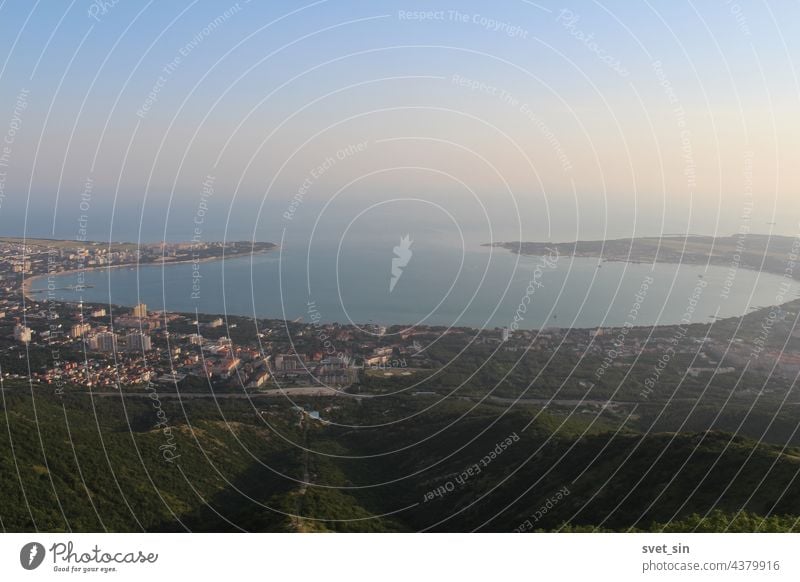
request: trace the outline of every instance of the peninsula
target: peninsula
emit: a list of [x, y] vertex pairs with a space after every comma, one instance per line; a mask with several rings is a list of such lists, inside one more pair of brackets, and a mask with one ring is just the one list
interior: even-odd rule
[[501, 242], [484, 245], [502, 248], [523, 255], [545, 255], [553, 248], [562, 256], [596, 258], [602, 261], [615, 261], [637, 263], [669, 263], [723, 266], [732, 269], [741, 268], [786, 275], [791, 278], [800, 278], [800, 273], [794, 269], [787, 271], [795, 263], [800, 252], [800, 237], [791, 237], [759, 234], [740, 233], [721, 237], [698, 235], [663, 235], [659, 237], [643, 237], [554, 243], [548, 242]]
[[274, 250], [278, 245], [270, 242], [238, 241], [133, 243], [129, 242], [107, 242], [38, 238], [0, 237], [0, 275], [6, 280], [22, 278], [22, 291], [29, 300], [34, 292], [32, 285], [38, 278], [73, 272], [78, 273], [76, 286], [83, 286], [82, 275], [87, 270], [106, 268], [130, 267], [159, 264], [196, 263], [241, 257]]

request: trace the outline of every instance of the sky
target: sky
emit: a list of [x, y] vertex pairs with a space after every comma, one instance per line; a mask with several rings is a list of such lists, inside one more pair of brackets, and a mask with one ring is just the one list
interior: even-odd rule
[[466, 230], [482, 225], [500, 239], [565, 240], [673, 233], [728, 234], [747, 231], [796, 236], [800, 230], [800, 82], [798, 76], [800, 2], [532, 2], [520, 0], [493, 2], [254, 2], [8, 1], [0, 3], [0, 194], [0, 229], [4, 234], [74, 238], [82, 227], [96, 240], [188, 239], [202, 218], [203, 236], [274, 240], [288, 229], [301, 239], [315, 223], [345, 225], [360, 213], [392, 207], [425, 221], [455, 221]]

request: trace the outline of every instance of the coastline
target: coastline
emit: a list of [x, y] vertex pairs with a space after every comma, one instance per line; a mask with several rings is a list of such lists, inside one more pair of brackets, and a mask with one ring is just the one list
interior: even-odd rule
[[[777, 235], [769, 236], [764, 247], [746, 248], [747, 238], [699, 235], [665, 235], [660, 237], [642, 237], [550, 243], [530, 241], [496, 242], [482, 245], [503, 249], [513, 254], [530, 257], [541, 256], [547, 248], [554, 248], [564, 257], [598, 260], [603, 263], [692, 265], [720, 267], [735, 271], [739, 269], [800, 280], [800, 271], [793, 268], [796, 256], [800, 251], [800, 238]], [[766, 235], [750, 233], [749, 243], [763, 241]], [[688, 246], [699, 241], [707, 245], [703, 250]], [[682, 243], [681, 248], [671, 247], [668, 243]]]
[[[232, 256], [216, 256], [197, 259], [192, 258], [172, 261], [155, 261], [143, 263], [129, 263], [88, 267], [81, 269], [72, 269], [50, 273], [42, 273], [24, 279], [22, 290], [26, 301], [41, 302], [46, 299], [42, 297], [43, 290], [34, 290], [33, 286], [38, 280], [47, 278], [52, 274], [58, 276], [75, 274], [83, 272], [130, 267], [160, 266], [207, 263], [229, 259], [236, 259], [279, 250], [281, 245], [273, 244], [270, 248], [238, 253]], [[581, 253], [566, 253], [562, 255], [583, 259], [595, 259], [602, 262], [636, 264], [684, 264], [694, 266], [709, 266], [719, 268], [728, 266], [721, 256], [714, 257], [718, 260], [697, 262], [690, 260], [676, 261], [667, 256], [660, 257], [654, 261], [631, 257], [589, 255]], [[503, 248], [511, 253], [530, 257], [537, 256], [537, 253], [525, 252], [518, 248], [510, 248], [522, 245], [543, 245], [551, 243], [497, 243], [481, 245]], [[782, 269], [769, 268], [775, 265], [765, 264], [761, 270], [742, 262], [735, 267], [757, 274], [761, 273], [776, 276], [786, 275]], [[696, 324], [711, 324], [733, 318], [746, 316], [769, 308], [769, 305], [765, 305], [750, 312], [716, 318], [712, 321], [700, 321]], [[786, 297], [778, 306], [793, 303], [800, 300], [794, 297]], [[129, 309], [130, 305], [103, 302], [103, 304]], [[76, 304], [77, 300], [55, 300], [60, 304]], [[594, 326], [578, 325], [574, 329], [594, 329]], [[200, 314], [210, 316], [219, 315], [219, 312], [208, 311]], [[473, 325], [461, 325], [460, 328], [469, 329], [480, 329]], [[668, 327], [675, 324], [661, 323], [655, 327]], [[793, 279], [800, 280], [800, 273], [795, 272]], [[648, 324], [643, 323], [635, 327], [652, 327]], [[563, 246], [568, 243], [554, 243], [553, 246]], [[568, 326], [561, 329], [572, 329]], [[406, 325], [400, 323], [390, 325]]]
[[158, 266], [165, 266], [183, 264], [197, 264], [236, 259], [244, 257], [252, 257], [256, 255], [270, 253], [280, 248], [279, 245], [275, 244], [272, 248], [243, 253], [239, 253], [234, 256], [228, 257], [224, 256], [214, 257], [208, 257], [200, 259], [190, 259], [174, 261], [164, 261], [144, 263], [127, 263], [112, 265], [108, 265], [87, 267], [80, 269], [73, 269], [60, 271], [53, 273], [43, 273], [24, 278], [21, 287], [21, 292], [26, 301], [39, 301], [42, 299], [37, 297], [32, 288], [33, 283], [41, 279], [46, 279], [51, 275], [60, 277], [62, 276], [93, 271], [123, 268]]

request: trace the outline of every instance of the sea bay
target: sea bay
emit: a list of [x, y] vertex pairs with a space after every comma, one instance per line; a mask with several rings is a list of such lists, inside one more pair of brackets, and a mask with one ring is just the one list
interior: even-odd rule
[[[411, 243], [407, 260], [398, 257], [399, 238], [379, 237], [372, 244], [343, 240], [336, 244], [286, 244], [273, 252], [221, 261], [88, 270], [83, 276], [86, 287], [76, 292], [77, 275], [73, 272], [55, 276], [57, 299], [130, 306], [142, 301], [152, 310], [228, 314], [294, 320], [363, 324], [464, 326], [480, 328], [507, 327], [536, 330], [545, 327], [587, 327], [697, 323], [746, 314], [752, 310], [797, 297], [797, 285], [781, 290], [785, 280], [778, 275], [718, 266], [605, 262], [589, 258], [520, 256], [507, 251], [478, 244], [439, 245], [434, 238], [424, 237]], [[32, 290], [45, 288], [47, 280], [34, 281]]]

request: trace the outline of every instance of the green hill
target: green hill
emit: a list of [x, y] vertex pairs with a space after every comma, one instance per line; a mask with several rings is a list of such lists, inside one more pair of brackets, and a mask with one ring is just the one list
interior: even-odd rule
[[83, 392], [56, 397], [49, 390], [5, 383], [0, 413], [0, 481], [0, 517], [4, 531], [481, 531], [548, 530], [785, 531], [797, 528], [794, 516], [800, 515], [800, 451], [763, 444], [721, 432], [643, 435], [590, 424], [525, 407], [505, 414], [503, 408], [452, 401], [428, 411], [415, 398], [313, 401], [333, 425], [313, 421], [286, 402], [227, 399], [165, 399], [161, 402], [143, 398], [91, 397]]

